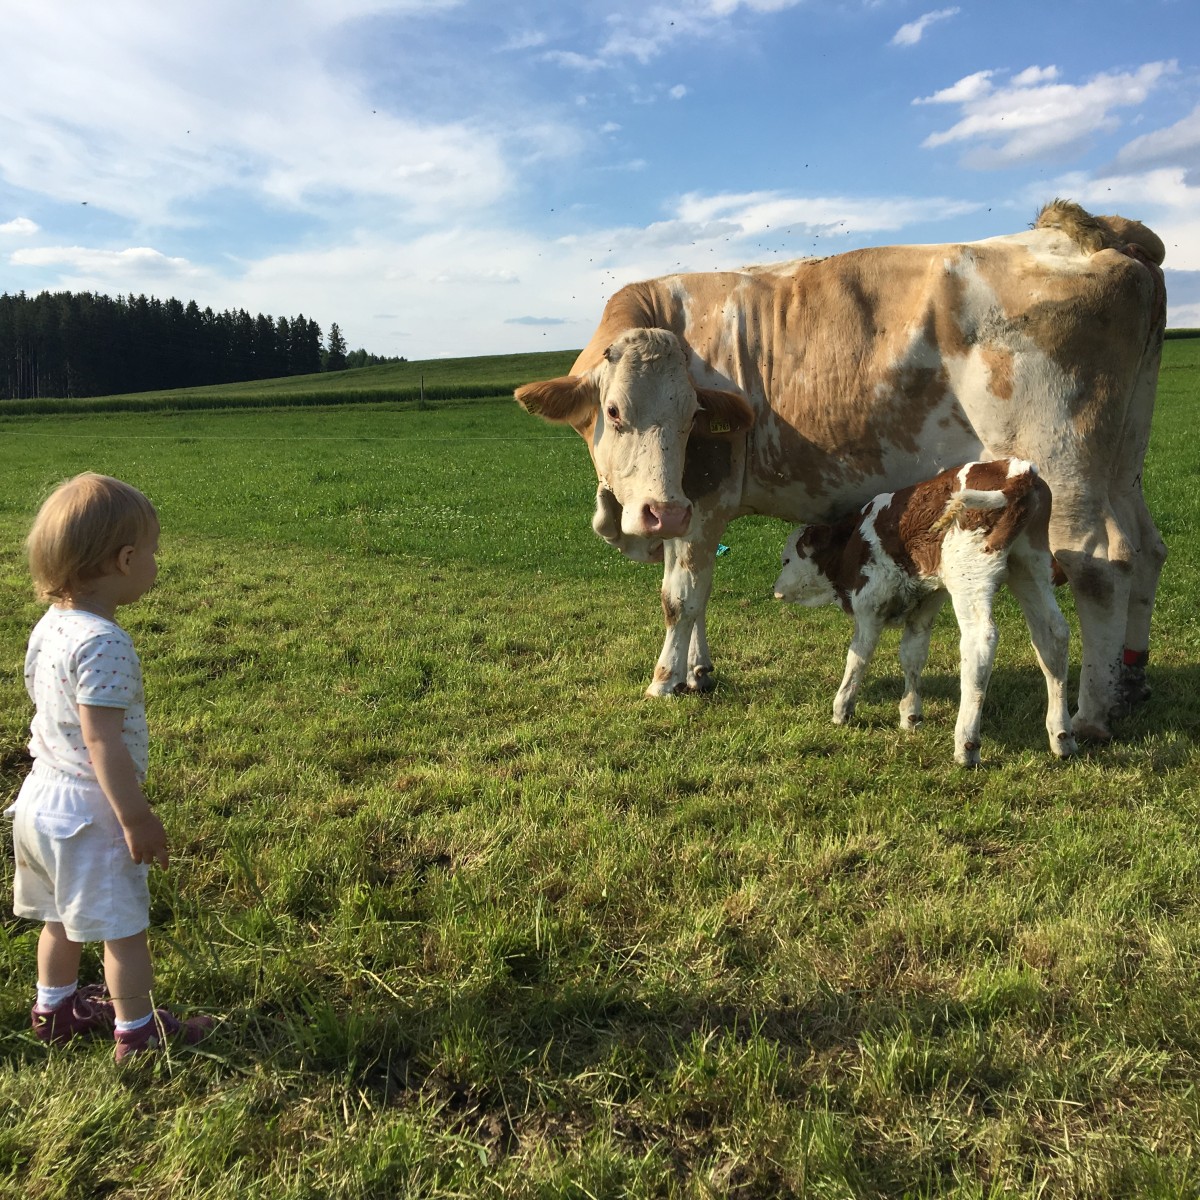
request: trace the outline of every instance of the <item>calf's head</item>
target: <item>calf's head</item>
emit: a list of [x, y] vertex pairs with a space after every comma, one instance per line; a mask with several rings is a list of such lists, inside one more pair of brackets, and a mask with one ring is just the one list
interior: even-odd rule
[[817, 556], [829, 547], [832, 531], [828, 525], [802, 525], [795, 529], [789, 537], [781, 554], [781, 570], [774, 586], [774, 594], [777, 599], [807, 606], [820, 606], [837, 602], [837, 593], [831, 581], [819, 567]]
[[[621, 334], [606, 350], [601, 361], [587, 373], [526, 385], [515, 392], [517, 401], [529, 411], [553, 421], [570, 424], [587, 439], [601, 488], [616, 500], [605, 514], [598, 509], [596, 520], [610, 526], [619, 508], [620, 535], [657, 541], [687, 535], [693, 508], [682, 487], [686, 447], [690, 435], [731, 437], [751, 427], [754, 413], [746, 401], [735, 393], [695, 387], [688, 374], [684, 350], [673, 333], [658, 329], [634, 329]], [[613, 542], [613, 530], [609, 527], [601, 535]]]

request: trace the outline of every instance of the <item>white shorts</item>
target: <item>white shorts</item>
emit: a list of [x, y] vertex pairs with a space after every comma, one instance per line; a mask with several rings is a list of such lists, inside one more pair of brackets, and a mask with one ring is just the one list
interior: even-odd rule
[[14, 913], [20, 917], [62, 924], [67, 937], [74, 942], [111, 941], [136, 934], [149, 927], [148, 865], [133, 862], [116, 816], [97, 781], [73, 779], [35, 766], [6, 815], [12, 815], [15, 864]]

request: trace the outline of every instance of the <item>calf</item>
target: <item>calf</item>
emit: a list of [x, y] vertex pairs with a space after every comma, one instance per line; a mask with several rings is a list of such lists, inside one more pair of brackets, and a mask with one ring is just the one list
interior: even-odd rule
[[900, 706], [900, 728], [910, 730], [921, 723], [920, 676], [927, 658], [932, 624], [949, 595], [960, 627], [961, 699], [955, 735], [955, 760], [964, 765], [978, 766], [981, 711], [995, 656], [997, 633], [992, 616], [993, 596], [1006, 579], [1025, 617], [1048, 691], [1046, 726], [1052, 753], [1065, 758], [1076, 752], [1066, 700], [1069, 630], [1052, 592], [1053, 561], [1049, 548], [1050, 490], [1031, 462], [1008, 458], [951, 468], [928, 481], [871, 499], [862, 509], [833, 524], [798, 526], [785, 545], [774, 595], [781, 600], [813, 606], [838, 602], [855, 620], [844, 679], [834, 701], [833, 720], [840, 725], [851, 717], [859, 688], [884, 625], [904, 624], [899, 655], [906, 682]]

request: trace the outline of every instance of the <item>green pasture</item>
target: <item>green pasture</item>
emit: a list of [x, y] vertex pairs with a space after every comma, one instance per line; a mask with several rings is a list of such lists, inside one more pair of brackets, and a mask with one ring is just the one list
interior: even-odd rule
[[[163, 525], [160, 584], [124, 616], [143, 657], [153, 740], [150, 791], [171, 837], [172, 866], [151, 879], [159, 1000], [220, 1021], [205, 1045], [118, 1070], [103, 1043], [48, 1051], [28, 1033], [37, 929], [0, 917], [0, 1196], [60, 1199], [349, 1200], [403, 1197], [560, 1198], [984, 1197], [1172, 1200], [1200, 1194], [1200, 623], [1199, 340], [1167, 344], [1145, 490], [1171, 550], [1157, 605], [1148, 703], [1120, 724], [1121, 739], [1060, 764], [1045, 749], [1043, 685], [1014, 603], [1002, 600], [1000, 651], [984, 720], [984, 770], [952, 764], [958, 646], [948, 613], [934, 636], [924, 728], [900, 734], [894, 637], [882, 647], [852, 728], [828, 721], [850, 627], [838, 612], [781, 609], [769, 595], [785, 525], [759, 518], [731, 526], [708, 617], [719, 687], [706, 699], [643, 700], [662, 636], [656, 568], [624, 561], [589, 531], [594, 478], [581, 441], [500, 398], [310, 407], [0, 416], [0, 799], [19, 787], [30, 711], [20, 677], [26, 637], [40, 610], [29, 590], [20, 543], [46, 490], [84, 468], [116, 474], [140, 486], [157, 504]], [[462, 367], [452, 387], [517, 383], [566, 369], [569, 355]], [[98, 976], [98, 953], [87, 951], [84, 981]]]

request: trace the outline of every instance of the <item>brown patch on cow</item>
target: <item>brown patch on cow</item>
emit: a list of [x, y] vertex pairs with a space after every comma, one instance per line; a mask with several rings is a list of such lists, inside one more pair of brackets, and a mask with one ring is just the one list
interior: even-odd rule
[[682, 483], [683, 493], [693, 502], [718, 490], [728, 481], [732, 472], [733, 447], [730, 441], [723, 439], [714, 439], [693, 435], [687, 442]]
[[990, 347], [981, 350], [981, 358], [988, 372], [988, 389], [996, 398], [1004, 400], [1011, 399], [1014, 390], [1013, 363], [1014, 356], [1011, 350], [1006, 348]]
[[1102, 605], [1112, 604], [1113, 585], [1106, 571], [1093, 565], [1085, 560], [1070, 578], [1070, 582], [1077, 598], [1086, 598]]
[[665, 682], [671, 678], [671, 671], [669, 667], [661, 666], [656, 666], [653, 676], [653, 682], [658, 683]]
[[665, 624], [668, 629], [672, 628], [681, 620], [682, 612], [679, 603], [673, 598], [664, 593], [662, 596], [662, 607], [664, 615]]

